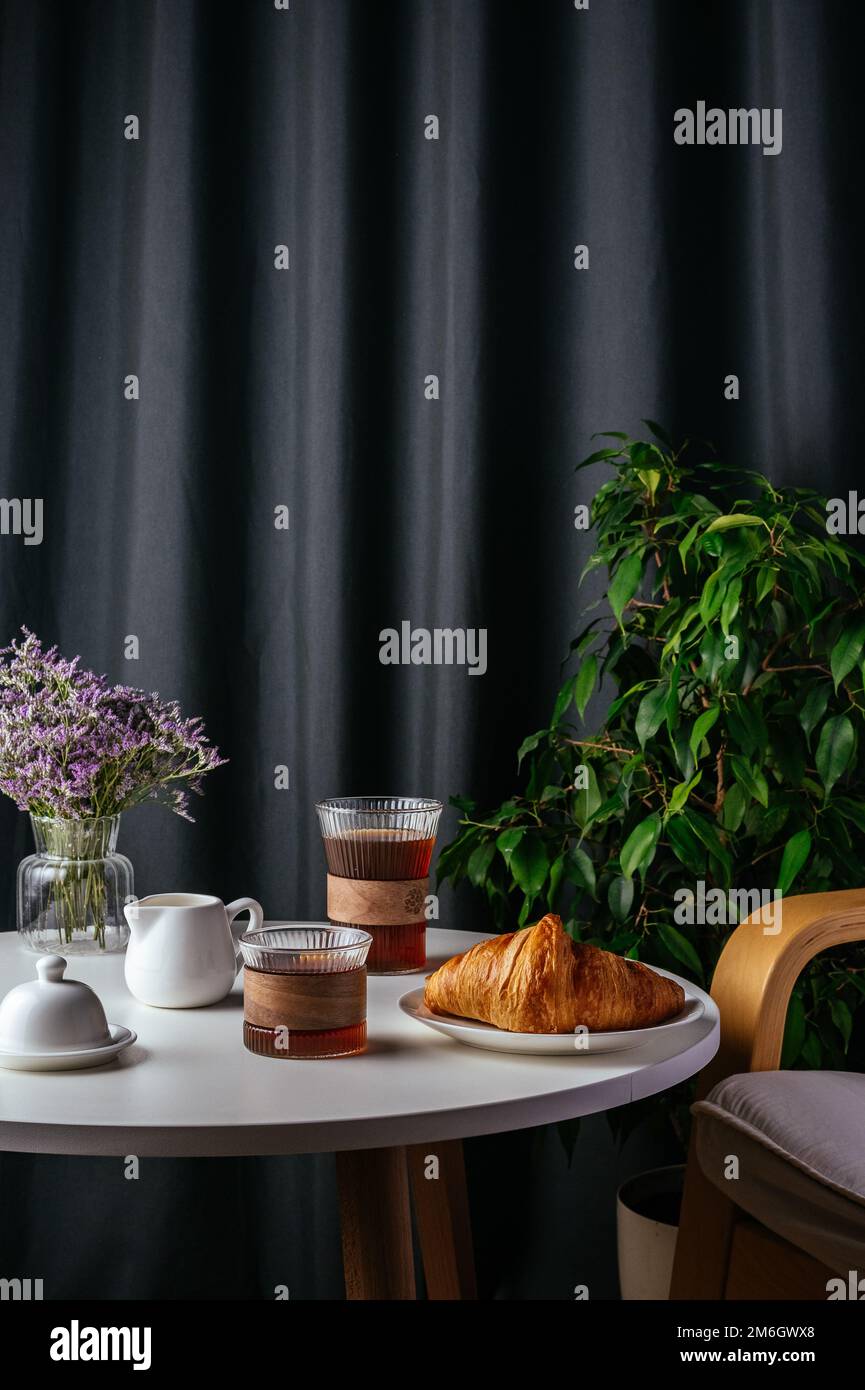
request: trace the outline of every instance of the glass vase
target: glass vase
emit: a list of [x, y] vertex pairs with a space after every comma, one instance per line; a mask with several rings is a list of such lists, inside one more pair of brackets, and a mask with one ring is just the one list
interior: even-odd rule
[[19, 864], [17, 886], [17, 924], [23, 943], [33, 950], [68, 955], [124, 951], [130, 933], [122, 909], [134, 898], [133, 869], [129, 859], [116, 852], [120, 815], [74, 820], [30, 815], [37, 851]]

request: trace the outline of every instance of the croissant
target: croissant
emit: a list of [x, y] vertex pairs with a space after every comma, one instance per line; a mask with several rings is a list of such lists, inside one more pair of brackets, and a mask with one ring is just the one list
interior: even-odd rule
[[677, 1014], [686, 1003], [683, 988], [643, 964], [587, 944], [576, 943], [565, 931], [560, 918], [550, 913], [532, 927], [484, 941], [446, 962], [426, 979], [424, 1002], [432, 1012], [478, 1019], [506, 1031], [530, 1033], [569, 1033], [582, 1026], [592, 1032], [635, 1029], [655, 1025]]

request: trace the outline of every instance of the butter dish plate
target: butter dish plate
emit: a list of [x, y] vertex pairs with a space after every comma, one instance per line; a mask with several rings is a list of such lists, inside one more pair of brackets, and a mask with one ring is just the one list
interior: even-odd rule
[[107, 1064], [138, 1039], [135, 1031], [118, 1024], [108, 1024], [109, 1040], [90, 1047], [42, 1052], [10, 1049], [0, 1047], [0, 1069], [27, 1071], [56, 1071], [89, 1068]]

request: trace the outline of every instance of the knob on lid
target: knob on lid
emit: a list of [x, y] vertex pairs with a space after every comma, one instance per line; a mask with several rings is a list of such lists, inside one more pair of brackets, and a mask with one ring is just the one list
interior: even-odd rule
[[84, 982], [64, 979], [67, 962], [61, 955], [41, 956], [36, 965], [37, 979], [15, 986], [0, 1003], [0, 1048], [7, 1051], [57, 1052], [97, 1046], [111, 1041], [104, 1009], [96, 993]]
[[58, 983], [63, 980], [67, 963], [64, 957], [56, 955], [47, 955], [38, 960], [36, 966], [37, 975], [41, 981]]

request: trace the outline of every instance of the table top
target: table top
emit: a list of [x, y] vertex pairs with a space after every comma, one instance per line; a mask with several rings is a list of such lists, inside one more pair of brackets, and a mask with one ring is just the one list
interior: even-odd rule
[[[368, 979], [368, 1052], [355, 1057], [317, 1061], [263, 1058], [250, 1053], [242, 1043], [242, 972], [225, 1001], [201, 1010], [163, 1010], [140, 1004], [125, 987], [122, 956], [70, 956], [67, 978], [84, 980], [99, 993], [110, 1021], [135, 1029], [139, 1040], [111, 1064], [83, 1071], [31, 1073], [0, 1069], [0, 1150], [94, 1155], [207, 1156], [309, 1153], [431, 1142], [518, 1129], [599, 1112], [664, 1090], [700, 1070], [716, 1054], [719, 1038], [719, 1011], [707, 994], [704, 1016], [625, 1052], [551, 1057], [496, 1053], [462, 1045], [410, 1019], [398, 1008], [398, 1000], [443, 960], [485, 938], [481, 934], [429, 928], [426, 972]], [[35, 977], [36, 956], [19, 945], [17, 932], [0, 933], [0, 997], [14, 985]]]

